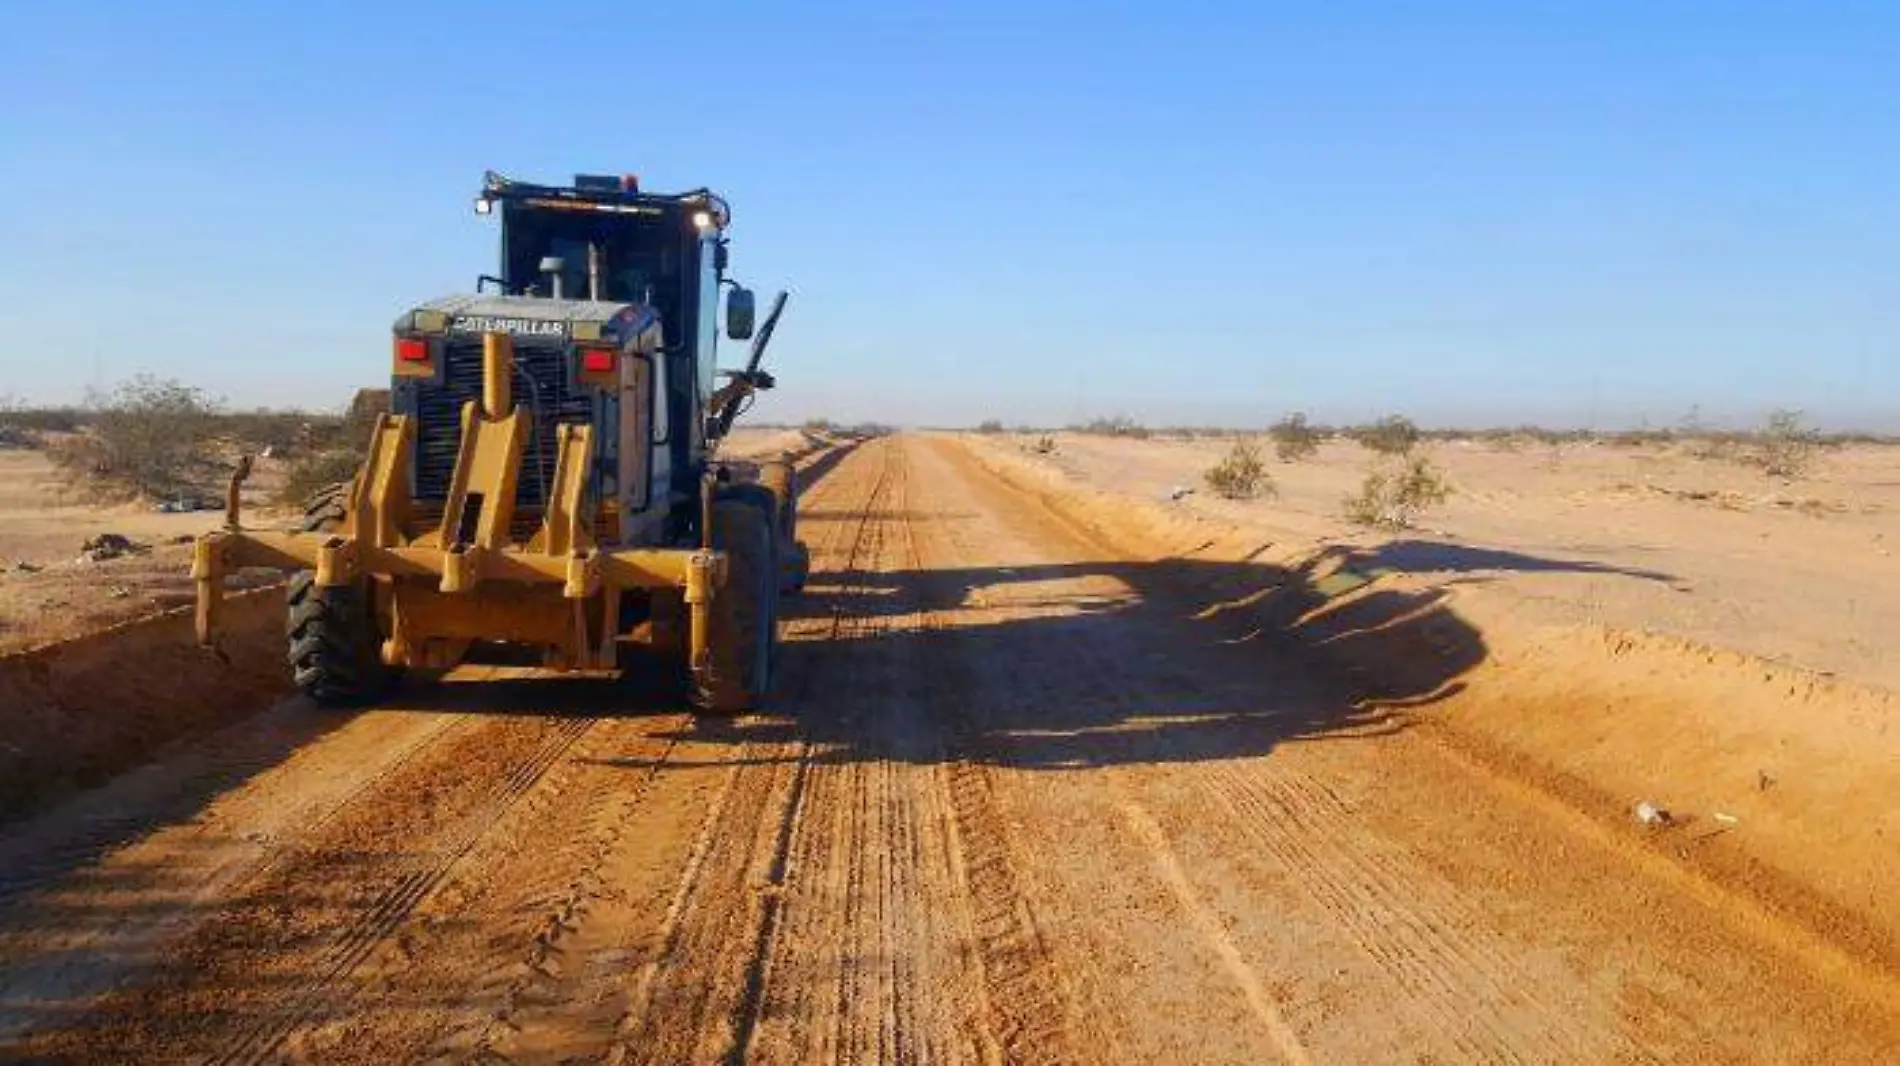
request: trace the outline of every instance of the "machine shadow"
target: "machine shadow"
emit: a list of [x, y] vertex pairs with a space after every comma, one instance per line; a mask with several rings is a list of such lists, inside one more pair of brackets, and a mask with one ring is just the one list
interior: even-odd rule
[[[1106, 561], [976, 569], [817, 574], [810, 592], [787, 611], [794, 637], [784, 646], [780, 703], [774, 713], [724, 720], [700, 719], [693, 739], [733, 743], [806, 741], [817, 760], [977, 761], [1018, 768], [1055, 770], [1126, 764], [1167, 764], [1263, 755], [1284, 743], [1379, 735], [1404, 728], [1413, 710], [1460, 691], [1460, 679], [1487, 656], [1482, 634], [1452, 611], [1444, 591], [1392, 588], [1338, 571], [1175, 559], [1153, 562]], [[755, 747], [738, 759], [759, 760]]]
[[1363, 570], [1393, 570], [1411, 573], [1444, 572], [1463, 574], [1491, 571], [1530, 573], [1565, 573], [1613, 575], [1677, 585], [1682, 579], [1670, 573], [1644, 568], [1531, 555], [1520, 552], [1447, 542], [1413, 539], [1398, 539], [1370, 548], [1340, 549], [1339, 553], [1344, 565]]

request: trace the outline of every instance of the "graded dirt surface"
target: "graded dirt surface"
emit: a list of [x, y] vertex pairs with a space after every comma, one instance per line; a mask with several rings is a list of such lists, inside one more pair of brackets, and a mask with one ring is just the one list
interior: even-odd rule
[[[806, 596], [787, 605], [780, 693], [771, 713], [697, 721], [664, 691], [473, 667], [361, 713], [326, 713], [295, 699], [165, 751], [133, 772], [0, 832], [0, 1059], [63, 1062], [1583, 1062], [1891, 1062], [1900, 1051], [1900, 995], [1885, 895], [1839, 912], [1796, 907], [1802, 887], [1684, 858], [1687, 838], [1602, 819], [1544, 777], [1485, 750], [1457, 722], [1484, 720], [1444, 695], [1489, 660], [1453, 614], [1385, 614], [1376, 631], [1410, 633], [1440, 654], [1396, 658], [1369, 689], [1325, 638], [1236, 605], [1235, 586], [1298, 587], [1294, 570], [1137, 550], [1149, 535], [1125, 509], [1071, 509], [973, 447], [948, 438], [899, 435], [811, 456], [801, 523], [816, 570]], [[1512, 705], [1521, 720], [1574, 712], [1536, 691]]]

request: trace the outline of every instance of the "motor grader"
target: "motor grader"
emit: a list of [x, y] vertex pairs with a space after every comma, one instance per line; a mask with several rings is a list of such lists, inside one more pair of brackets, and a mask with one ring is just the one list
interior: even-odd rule
[[[756, 392], [774, 384], [759, 364], [786, 299], [782, 292], [755, 334], [754, 296], [728, 277], [727, 202], [706, 189], [670, 195], [642, 191], [636, 179], [582, 175], [567, 186], [529, 185], [490, 172], [474, 204], [478, 214], [500, 218], [500, 269], [477, 280], [476, 292], [418, 304], [394, 322], [389, 411], [378, 416], [355, 478], [315, 496], [299, 529], [283, 532], [245, 529], [238, 499], [248, 459], [231, 479], [225, 527], [198, 540], [194, 556], [199, 640], [215, 647], [224, 578], [242, 567], [291, 571], [287, 595], [288, 658], [298, 688], [325, 705], [375, 700], [408, 668], [443, 669], [470, 660], [521, 659], [561, 671], [678, 670], [701, 709], [728, 713], [759, 705], [772, 683], [779, 597], [803, 585], [806, 555], [796, 538], [796, 484], [788, 461], [751, 467], [721, 460], [717, 447]], [[744, 368], [718, 373], [715, 358], [722, 288], [726, 336], [754, 342]]]

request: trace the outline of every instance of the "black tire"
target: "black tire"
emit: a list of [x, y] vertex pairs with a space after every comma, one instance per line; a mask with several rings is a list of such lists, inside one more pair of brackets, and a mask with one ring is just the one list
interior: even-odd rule
[[739, 485], [723, 490], [714, 505], [714, 547], [728, 553], [727, 579], [713, 603], [709, 669], [695, 672], [692, 682], [692, 702], [701, 713], [734, 714], [760, 707], [769, 693], [777, 655], [777, 607], [779, 583], [775, 508], [772, 493], [758, 485]]
[[[300, 571], [288, 583], [286, 630], [289, 662], [297, 689], [326, 707], [352, 705], [374, 700], [387, 692], [399, 675], [381, 660], [382, 637], [377, 628], [372, 590], [366, 578], [346, 587], [318, 588], [311, 571]], [[305, 532], [332, 532], [344, 522], [349, 485], [333, 485], [312, 495], [299, 528]]]

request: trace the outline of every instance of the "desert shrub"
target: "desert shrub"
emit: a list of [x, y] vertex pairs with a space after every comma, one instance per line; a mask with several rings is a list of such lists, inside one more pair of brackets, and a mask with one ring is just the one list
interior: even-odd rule
[[1223, 459], [1204, 473], [1204, 478], [1210, 489], [1226, 499], [1250, 499], [1262, 495], [1272, 495], [1275, 491], [1271, 478], [1256, 446], [1250, 441], [1242, 439], [1237, 441]]
[[[276, 411], [260, 408], [250, 411], [228, 413], [218, 419], [221, 429], [243, 452], [257, 453], [269, 450], [276, 454], [285, 454], [310, 437], [313, 414], [296, 411]], [[339, 420], [329, 417], [331, 423]]]
[[1041, 455], [1051, 455], [1056, 453], [1058, 449], [1054, 437], [1045, 434], [1039, 437], [1030, 448], [1033, 453]]
[[34, 448], [42, 445], [44, 433], [70, 433], [76, 431], [80, 424], [78, 412], [69, 408], [30, 408], [10, 394], [0, 394], [0, 448]]
[[1397, 414], [1387, 416], [1370, 425], [1358, 428], [1354, 435], [1360, 444], [1370, 450], [1382, 455], [1401, 455], [1410, 453], [1422, 438], [1419, 429], [1410, 419]]
[[826, 434], [834, 431], [834, 424], [829, 418], [809, 418], [800, 426], [804, 432], [814, 434]]
[[1376, 465], [1367, 475], [1358, 494], [1345, 499], [1345, 517], [1356, 525], [1395, 530], [1409, 528], [1421, 514], [1449, 499], [1452, 489], [1434, 463], [1426, 455], [1409, 455], [1397, 466]]
[[20, 406], [10, 394], [0, 394], [0, 448], [21, 448], [32, 447], [38, 443], [38, 435], [25, 427], [12, 422], [10, 415]]
[[1785, 478], [1798, 478], [1807, 470], [1820, 443], [1818, 435], [1805, 424], [1802, 412], [1789, 409], [1777, 409], [1770, 414], [1764, 427], [1760, 432], [1750, 460], [1770, 476]]
[[326, 450], [297, 453], [286, 469], [285, 478], [278, 492], [279, 502], [291, 506], [300, 506], [320, 490], [332, 485], [353, 480], [364, 458], [366, 443], [357, 447], [338, 447]]
[[212, 446], [218, 429], [218, 404], [201, 391], [174, 380], [142, 375], [116, 386], [110, 393], [93, 397], [86, 432], [61, 442], [51, 453], [61, 466], [105, 494], [171, 496], [189, 492], [204, 482], [216, 467]]
[[976, 431], [983, 434], [1001, 434], [1004, 430], [1004, 425], [1000, 420], [994, 419], [986, 419], [977, 426]]
[[1268, 432], [1275, 443], [1276, 456], [1283, 462], [1292, 463], [1312, 456], [1318, 451], [1319, 435], [1310, 425], [1305, 412], [1292, 412], [1271, 426]]
[[1150, 436], [1149, 430], [1131, 417], [1124, 415], [1117, 415], [1112, 417], [1097, 417], [1080, 426], [1074, 428], [1079, 432], [1107, 436], [1145, 439]]
[[82, 422], [81, 413], [78, 409], [69, 407], [37, 408], [20, 405], [9, 408], [0, 407], [0, 423], [32, 435], [51, 433], [73, 433], [80, 429]]

